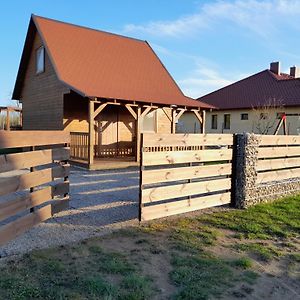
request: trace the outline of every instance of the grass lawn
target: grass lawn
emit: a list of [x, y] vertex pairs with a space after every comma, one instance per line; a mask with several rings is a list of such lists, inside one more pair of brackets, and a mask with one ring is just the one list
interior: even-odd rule
[[0, 299], [181, 299], [291, 299], [298, 299], [300, 291], [299, 283], [300, 277], [300, 241], [299, 237], [300, 227], [300, 196], [279, 200], [271, 204], [261, 204], [246, 210], [237, 210], [229, 209], [201, 212], [187, 216], [152, 222], [142, 226], [120, 230], [100, 238], [89, 239], [76, 244], [50, 249], [34, 251], [20, 258], [3, 263], [0, 268]]

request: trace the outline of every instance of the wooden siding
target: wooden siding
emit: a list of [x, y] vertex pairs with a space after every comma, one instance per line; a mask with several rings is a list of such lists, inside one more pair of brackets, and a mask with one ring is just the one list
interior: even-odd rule
[[36, 33], [32, 50], [26, 72], [24, 82], [21, 93], [21, 97], [23, 109], [23, 130], [59, 130], [63, 129], [63, 94], [68, 92], [68, 88], [59, 81], [56, 75], [53, 67], [48, 56], [47, 51], [45, 51], [45, 72], [36, 75], [36, 50], [43, 45], [40, 37], [38, 33]]
[[[158, 109], [157, 112], [157, 133], [171, 133], [171, 122], [162, 110], [163, 109]], [[170, 118], [171, 118], [171, 109], [168, 109], [168, 108], [164, 110], [166, 110]]]

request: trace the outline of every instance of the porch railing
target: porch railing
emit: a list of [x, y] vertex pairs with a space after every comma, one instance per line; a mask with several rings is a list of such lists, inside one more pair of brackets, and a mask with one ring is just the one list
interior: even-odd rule
[[89, 134], [84, 132], [70, 132], [71, 138], [70, 150], [70, 154], [71, 158], [86, 160], [88, 159], [88, 142]]

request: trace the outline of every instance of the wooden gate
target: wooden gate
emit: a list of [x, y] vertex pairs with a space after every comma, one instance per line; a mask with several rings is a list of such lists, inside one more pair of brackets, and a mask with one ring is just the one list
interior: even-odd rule
[[230, 203], [231, 199], [233, 143], [233, 134], [143, 134], [142, 138], [141, 157], [140, 180], [140, 220], [143, 221], [188, 212], [201, 209]]
[[61, 131], [0, 131], [0, 245], [3, 245], [12, 239], [28, 230], [35, 225], [50, 218], [56, 213], [68, 207], [69, 199], [69, 183], [68, 179], [69, 171], [69, 166], [68, 161], [70, 154], [69, 146], [70, 138], [68, 133]]

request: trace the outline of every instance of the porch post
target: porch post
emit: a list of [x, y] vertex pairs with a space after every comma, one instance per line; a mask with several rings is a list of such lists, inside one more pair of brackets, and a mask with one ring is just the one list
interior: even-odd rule
[[94, 158], [94, 135], [95, 137], [94, 130], [94, 101], [93, 101], [89, 99], [89, 128], [88, 147], [88, 162], [89, 168], [92, 164], [93, 166]]
[[206, 120], [206, 112], [204, 109], [202, 112], [202, 134], [205, 134]]
[[140, 157], [141, 139], [141, 107], [138, 107], [137, 110], [136, 128], [136, 161], [138, 162], [140, 161]]
[[172, 108], [172, 116], [171, 129], [171, 133], [175, 134], [176, 132], [176, 110]]

